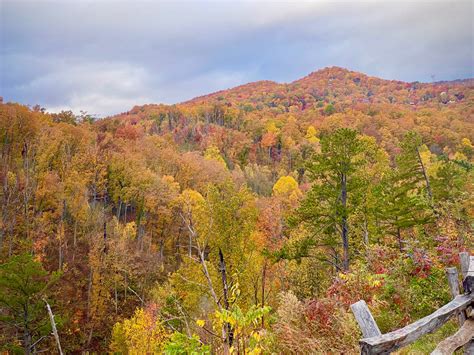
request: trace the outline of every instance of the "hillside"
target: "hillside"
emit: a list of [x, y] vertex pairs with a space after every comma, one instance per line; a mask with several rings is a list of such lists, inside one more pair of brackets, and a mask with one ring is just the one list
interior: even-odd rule
[[[399, 328], [432, 312], [450, 299], [444, 268], [457, 265], [459, 251], [474, 251], [474, 79], [434, 83], [408, 83], [380, 79], [332, 66], [287, 84], [261, 81], [202, 96], [175, 105], [147, 104], [101, 120], [67, 111], [52, 113], [14, 103], [0, 103], [0, 317], [0, 352], [52, 351], [56, 347], [43, 302], [47, 299], [54, 312], [64, 353], [92, 352], [194, 354], [227, 353], [234, 349], [239, 353], [357, 353], [360, 334], [348, 306], [364, 298], [383, 332]], [[416, 344], [417, 349], [433, 349], [438, 334]], [[450, 322], [442, 332], [454, 332], [455, 324]]]
[[277, 107], [281, 105], [290, 108], [303, 110], [317, 107], [325, 103], [333, 102], [349, 105], [359, 103], [394, 103], [412, 105], [427, 105], [439, 103], [453, 103], [461, 101], [464, 97], [464, 91], [471, 91], [474, 85], [474, 79], [459, 81], [431, 83], [433, 84], [415, 82], [413, 83], [385, 80], [337, 67], [331, 67], [314, 72], [301, 79], [288, 84], [280, 84], [269, 81], [262, 81], [253, 83], [195, 98], [183, 104], [193, 104], [216, 103], [222, 102], [237, 105], [242, 103], [259, 104], [269, 107]]
[[[236, 162], [236, 155], [243, 154], [242, 150], [255, 153], [263, 144], [277, 160], [283, 159], [288, 144], [303, 145], [307, 128], [311, 126], [320, 131], [329, 130], [336, 126], [353, 127], [365, 134], [375, 137], [392, 154], [405, 132], [416, 128], [423, 136], [425, 143], [437, 154], [444, 150], [448, 154], [454, 153], [462, 137], [474, 141], [474, 79], [459, 81], [435, 83], [408, 83], [380, 79], [336, 67], [321, 70], [286, 85], [263, 80], [199, 97], [174, 106], [152, 105], [136, 106], [128, 112], [105, 120], [101, 124], [106, 126], [112, 119], [115, 129], [132, 131], [139, 135], [154, 132], [172, 132], [177, 142], [199, 150], [205, 149], [209, 144], [216, 145], [224, 156], [231, 164]], [[246, 134], [240, 147], [227, 148], [220, 138], [214, 136], [218, 132], [227, 132], [231, 135]], [[215, 124], [214, 132], [203, 132], [207, 124]]]

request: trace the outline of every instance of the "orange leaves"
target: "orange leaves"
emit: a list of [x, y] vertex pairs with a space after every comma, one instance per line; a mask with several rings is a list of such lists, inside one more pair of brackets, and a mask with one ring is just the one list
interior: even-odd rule
[[262, 136], [261, 145], [266, 148], [268, 148], [276, 145], [277, 137], [275, 133], [273, 132], [267, 132]]
[[137, 125], [125, 124], [117, 129], [115, 136], [116, 138], [120, 138], [128, 140], [136, 140], [141, 137], [142, 137], [143, 133], [142, 129]]

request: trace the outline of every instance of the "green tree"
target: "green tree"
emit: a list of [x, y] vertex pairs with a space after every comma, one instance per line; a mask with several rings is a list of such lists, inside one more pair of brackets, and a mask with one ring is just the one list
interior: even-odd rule
[[404, 230], [423, 225], [427, 223], [431, 220], [432, 215], [427, 198], [419, 189], [416, 182], [411, 175], [400, 174], [399, 170], [395, 170], [387, 174], [375, 188], [376, 204], [377, 206], [374, 211], [378, 223], [380, 235], [388, 234], [394, 236], [397, 240], [400, 251], [404, 248], [404, 243], [402, 234]]
[[329, 116], [333, 114], [334, 112], [335, 114], [335, 109], [333, 105], [332, 104], [328, 104], [324, 109], [324, 111], [325, 115]]
[[0, 309], [2, 310], [0, 318], [1, 329], [3, 329], [5, 339], [5, 344], [2, 349], [18, 350], [17, 345], [19, 341], [22, 344], [24, 353], [29, 354], [36, 351], [37, 347], [40, 343], [50, 332], [50, 323], [43, 299], [49, 286], [56, 280], [59, 274], [55, 274], [51, 277], [48, 276], [48, 272], [42, 267], [41, 263], [35, 260], [31, 254], [22, 254], [11, 258], [5, 263], [0, 266]]
[[400, 145], [402, 150], [400, 155], [397, 158], [397, 162], [399, 169], [399, 179], [403, 180], [405, 184], [408, 184], [415, 188], [423, 187], [428, 198], [431, 204], [433, 201], [433, 196], [429, 176], [421, 155], [421, 151], [427, 148], [423, 145], [421, 136], [417, 132], [410, 131], [405, 136]]
[[195, 355], [204, 355], [211, 354], [210, 348], [211, 347], [202, 343], [197, 335], [193, 335], [190, 337], [182, 333], [178, 332], [174, 332], [171, 336], [169, 342], [165, 346], [164, 353], [168, 355], [186, 354]]
[[[322, 240], [318, 240], [318, 244], [329, 246], [335, 249], [338, 245], [342, 246], [343, 253], [341, 266], [343, 270], [348, 271], [350, 257], [349, 248], [349, 228], [348, 219], [360, 202], [361, 193], [367, 181], [363, 178], [365, 167], [367, 163], [367, 150], [366, 145], [356, 131], [345, 128], [341, 128], [332, 133], [321, 138], [321, 153], [314, 155], [307, 167], [308, 175], [313, 184], [300, 206], [297, 213], [297, 220], [302, 222], [306, 225], [313, 236], [322, 236]], [[337, 240], [339, 235], [340, 244]]]
[[433, 217], [433, 196], [430, 181], [427, 170], [422, 158], [421, 152], [427, 148], [422, 145], [422, 140], [420, 135], [414, 132], [408, 132], [400, 144], [401, 152], [396, 158], [397, 166], [391, 173], [384, 176], [380, 184], [376, 189], [376, 194], [378, 198], [378, 206], [376, 213], [382, 233], [388, 233], [395, 236], [398, 241], [399, 249], [403, 250], [403, 240], [402, 231], [417, 226], [421, 226], [431, 221]]

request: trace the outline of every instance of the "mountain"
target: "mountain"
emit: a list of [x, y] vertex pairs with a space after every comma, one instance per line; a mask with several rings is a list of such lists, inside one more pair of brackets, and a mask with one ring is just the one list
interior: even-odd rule
[[[296, 113], [308, 110], [318, 110], [322, 112], [324, 107], [329, 104], [333, 105], [338, 113], [350, 108], [359, 109], [365, 105], [386, 105], [411, 107], [415, 109], [426, 108], [439, 108], [472, 102], [474, 89], [474, 79], [469, 79], [437, 82], [433, 83], [407, 82], [392, 80], [386, 80], [338, 67], [329, 67], [312, 73], [302, 78], [289, 83], [279, 83], [271, 81], [258, 81], [197, 97], [173, 106], [183, 108], [190, 108], [205, 105], [224, 105], [228, 107], [235, 107], [247, 112], [256, 110], [261, 111], [268, 111], [272, 114], [289, 112]], [[126, 114], [135, 114], [167, 106], [153, 104], [135, 107]]]
[[[325, 102], [344, 102], [348, 100], [352, 103], [376, 103], [425, 104], [440, 101], [460, 101], [463, 97], [463, 92], [467, 87], [474, 88], [474, 79], [459, 81], [431, 83], [421, 83], [417, 82], [409, 83], [398, 81], [381, 79], [338, 67], [330, 67], [312, 73], [303, 78], [299, 79], [288, 84], [280, 84], [270, 81], [260, 81], [248, 84], [198, 97], [184, 103], [185, 104], [199, 104], [224, 101], [234, 104], [243, 103], [260, 103], [270, 107], [275, 107], [282, 103], [299, 106], [303, 110]], [[446, 99], [438, 97], [444, 92], [448, 95]]]
[[0, 350], [29, 353], [34, 343], [37, 351], [56, 349], [45, 306], [46, 299], [56, 318], [60, 342], [65, 353], [224, 353], [231, 334], [239, 352], [270, 353], [357, 353], [359, 332], [350, 312], [350, 305], [364, 298], [383, 332], [405, 326], [438, 309], [449, 300], [445, 269], [458, 263], [459, 251], [471, 250], [474, 239], [474, 93], [473, 80], [433, 83], [408, 83], [380, 79], [339, 68], [325, 68], [289, 84], [261, 81], [203, 96], [175, 105], [144, 104], [124, 113], [95, 121], [89, 116], [76, 117], [71, 111], [51, 114], [15, 103], [0, 103], [0, 316]]
[[311, 73], [305, 77], [287, 84], [270, 81], [259, 81], [198, 97], [173, 106], [152, 104], [134, 107], [128, 112], [111, 117], [97, 124], [109, 127], [110, 121], [115, 121], [113, 130], [133, 132], [134, 136], [142, 134], [162, 134], [171, 133], [178, 144], [183, 144], [189, 149], [201, 150], [212, 144], [218, 146], [222, 153], [232, 161], [235, 154], [228, 155], [223, 144], [209, 132], [209, 125], [214, 125], [212, 131], [223, 131], [225, 136], [238, 133], [246, 137], [244, 146], [251, 152], [257, 151], [266, 136], [266, 143], [278, 148], [276, 159], [284, 155], [289, 138], [299, 147], [304, 141], [309, 126], [323, 132], [341, 126], [356, 128], [360, 132], [374, 137], [391, 153], [395, 152], [398, 143], [406, 131], [416, 129], [422, 133], [426, 143], [434, 152], [439, 153], [445, 149], [447, 154], [452, 154], [463, 137], [474, 141], [474, 79], [432, 83], [408, 82], [381, 79], [338, 67], [330, 67]]

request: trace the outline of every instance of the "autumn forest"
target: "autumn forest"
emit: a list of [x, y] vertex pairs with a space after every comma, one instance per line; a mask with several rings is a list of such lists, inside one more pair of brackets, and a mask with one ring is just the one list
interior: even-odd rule
[[[458, 252], [474, 251], [474, 79], [428, 83], [385, 80], [337, 67], [329, 67], [290, 83], [259, 81], [172, 105], [151, 104], [133, 107], [127, 112], [99, 119], [85, 112], [62, 111], [54, 114], [40, 107], [8, 102], [0, 103], [0, 353], [58, 353], [58, 341], [64, 353], [180, 354], [357, 353], [361, 334], [349, 305], [364, 298], [383, 333], [397, 329], [433, 312], [451, 299], [444, 268], [459, 265]], [[405, 349], [406, 353], [425, 353], [431, 351], [441, 336], [456, 331], [455, 319], [438, 331]], [[56, 331], [52, 327], [46, 304], [54, 315]]]

